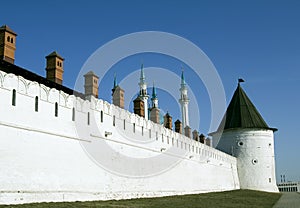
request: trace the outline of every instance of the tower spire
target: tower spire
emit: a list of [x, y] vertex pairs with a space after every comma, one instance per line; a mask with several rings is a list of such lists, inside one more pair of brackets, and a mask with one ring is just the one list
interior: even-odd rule
[[[147, 112], [148, 112], [148, 100], [149, 96], [147, 92], [147, 83], [145, 82], [145, 78], [144, 67], [143, 62], [141, 66], [140, 76], [140, 80], [139, 84], [140, 88], [139, 97], [143, 100], [144, 104], [144, 111]], [[145, 119], [148, 120], [148, 113], [145, 113]]]
[[179, 100], [180, 105], [181, 105], [182, 122], [182, 126], [183, 132], [181, 133], [185, 134], [184, 130], [186, 126], [189, 126], [189, 118], [188, 107], [189, 101], [187, 89], [185, 81], [183, 68], [182, 66], [181, 81], [181, 86], [180, 90], [181, 96]]
[[153, 81], [152, 94], [151, 100], [152, 102], [152, 108], [158, 108], [158, 101], [156, 89], [155, 84]]
[[116, 88], [118, 84], [117, 85], [117, 80], [116, 73], [114, 73], [114, 77], [113, 88], [114, 90]]
[[181, 79], [181, 85], [186, 85], [184, 75], [184, 70], [182, 66], [181, 70], [182, 68]]
[[143, 62], [141, 65], [140, 81], [145, 81], [145, 76], [144, 71], [143, 67], [144, 69]]

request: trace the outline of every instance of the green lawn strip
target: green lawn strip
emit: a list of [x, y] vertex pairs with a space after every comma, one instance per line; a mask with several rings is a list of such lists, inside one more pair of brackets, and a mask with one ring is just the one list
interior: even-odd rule
[[151, 198], [133, 199], [127, 200], [95, 201], [89, 202], [73, 202], [51, 203], [39, 203], [19, 205], [0, 206], [1, 207], [24, 208], [88, 208], [92, 207], [99, 208], [164, 208], [272, 208], [275, 203], [277, 202], [281, 195], [281, 194], [263, 192], [246, 190], [237, 190], [233, 191], [210, 193], [190, 195]]

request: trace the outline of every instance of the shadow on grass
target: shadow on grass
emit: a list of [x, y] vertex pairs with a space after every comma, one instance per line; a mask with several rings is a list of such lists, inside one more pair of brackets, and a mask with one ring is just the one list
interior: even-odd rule
[[94, 207], [99, 208], [168, 208], [272, 208], [275, 203], [277, 202], [281, 195], [282, 194], [245, 190], [234, 190], [236, 191], [231, 191], [191, 195], [175, 196], [155, 198], [145, 198], [139, 199], [102, 201], [82, 202], [73, 202], [51, 203], [41, 203], [18, 205], [12, 205], [0, 206], [1, 207], [24, 208], [84, 208]]

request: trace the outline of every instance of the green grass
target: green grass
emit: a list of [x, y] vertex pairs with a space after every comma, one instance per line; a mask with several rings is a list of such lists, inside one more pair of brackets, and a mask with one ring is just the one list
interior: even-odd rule
[[246, 190], [236, 190], [234, 191], [221, 192], [213, 193], [209, 193], [193, 195], [175, 196], [156, 198], [145, 198], [141, 199], [121, 200], [102, 201], [84, 202], [74, 202], [52, 203], [40, 203], [20, 205], [16, 205], [0, 206], [1, 207], [24, 208], [84, 208], [92, 207], [99, 208], [168, 208], [272, 208], [279, 198], [280, 198], [281, 194], [274, 193], [270, 193]]

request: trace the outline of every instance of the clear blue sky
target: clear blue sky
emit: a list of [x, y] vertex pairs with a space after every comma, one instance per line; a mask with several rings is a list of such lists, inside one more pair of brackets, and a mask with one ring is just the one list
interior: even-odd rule
[[[242, 86], [268, 124], [279, 129], [275, 134], [275, 147], [277, 171], [277, 179], [281, 174], [285, 174], [289, 180], [300, 180], [299, 152], [300, 142], [299, 134], [300, 100], [300, 1], [166, 1], [80, 1], [5, 1], [1, 3], [0, 24], [7, 24], [18, 34], [17, 41], [16, 64], [43, 76], [45, 75], [45, 56], [56, 49], [65, 59], [64, 85], [73, 88], [77, 75], [85, 61], [94, 51], [107, 42], [120, 36], [135, 32], [146, 31], [162, 31], [175, 34], [187, 39], [195, 44], [204, 51], [214, 64], [222, 80], [228, 104], [237, 85], [237, 78], [242, 77], [247, 81]], [[99, 94], [101, 98], [110, 101], [113, 73], [118, 72], [118, 80], [122, 80], [127, 75], [140, 67], [142, 59], [146, 68], [152, 66], [168, 68], [180, 75], [180, 62], [166, 56], [151, 54], [140, 54], [126, 59], [117, 64], [106, 76], [100, 86]], [[208, 134], [210, 114], [210, 108], [209, 97], [202, 82], [194, 79], [193, 73], [186, 67], [186, 81], [196, 91], [200, 103], [201, 123], [199, 129], [202, 133]], [[180, 117], [176, 104], [170, 104], [167, 93], [158, 89], [160, 106], [164, 111], [168, 110], [175, 120]], [[137, 80], [134, 84], [138, 91]], [[131, 99], [133, 95], [125, 95]], [[179, 84], [173, 86], [179, 89]]]

